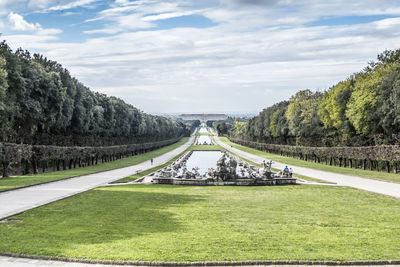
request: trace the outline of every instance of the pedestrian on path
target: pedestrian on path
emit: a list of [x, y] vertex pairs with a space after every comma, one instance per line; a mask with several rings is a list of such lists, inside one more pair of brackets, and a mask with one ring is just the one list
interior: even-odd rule
[[150, 160], [152, 166], [153, 164], [154, 159], [152, 158]]

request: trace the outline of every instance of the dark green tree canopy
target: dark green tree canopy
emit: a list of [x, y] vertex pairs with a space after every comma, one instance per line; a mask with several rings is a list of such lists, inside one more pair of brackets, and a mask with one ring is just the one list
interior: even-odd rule
[[400, 144], [400, 49], [392, 51], [385, 51], [377, 57], [377, 61], [371, 63], [362, 71], [353, 75], [333, 86], [323, 93], [306, 90], [299, 91], [287, 101], [283, 101], [265, 109], [257, 116], [249, 120], [244, 128], [236, 129], [234, 136], [247, 140], [277, 144], [303, 145], [310, 146], [357, 146], [391, 144]]
[[175, 122], [163, 117], [146, 114], [134, 107], [115, 97], [109, 97], [103, 94], [93, 92], [70, 75], [68, 71], [58, 63], [50, 60], [38, 54], [31, 55], [28, 51], [18, 50], [13, 52], [6, 43], [2, 41], [0, 48], [0, 142], [54, 145], [79, 145], [92, 146], [126, 144], [171, 139], [183, 135], [187, 135], [190, 130], [183, 123]]

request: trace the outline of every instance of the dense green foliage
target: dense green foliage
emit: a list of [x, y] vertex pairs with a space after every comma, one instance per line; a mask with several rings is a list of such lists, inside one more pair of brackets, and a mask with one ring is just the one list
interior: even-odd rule
[[395, 260], [400, 258], [399, 200], [384, 196], [350, 188], [329, 186], [235, 187], [213, 187], [154, 185], [127, 185], [100, 188], [17, 215], [9, 219], [21, 219], [22, 223], [0, 224], [0, 251], [55, 256], [98, 259], [165, 261], [279, 260]]
[[400, 144], [400, 49], [395, 51], [386, 51], [378, 56], [377, 62], [372, 62], [362, 71], [353, 75], [322, 93], [305, 90], [300, 91], [291, 97], [289, 101], [283, 101], [265, 109], [257, 116], [248, 121], [244, 130], [237, 127], [232, 134], [239, 138], [261, 142], [280, 144], [319, 146], [355, 146], [393, 144]]
[[32, 55], [27, 51], [19, 49], [14, 53], [4, 41], [0, 46], [0, 142], [54, 145], [80, 145], [91, 146], [125, 144], [169, 139], [184, 135], [188, 135], [188, 131], [182, 122], [173, 122], [163, 117], [148, 115], [131, 106], [120, 99], [91, 91], [81, 83], [71, 76], [67, 70], [57, 63], [37, 54]]

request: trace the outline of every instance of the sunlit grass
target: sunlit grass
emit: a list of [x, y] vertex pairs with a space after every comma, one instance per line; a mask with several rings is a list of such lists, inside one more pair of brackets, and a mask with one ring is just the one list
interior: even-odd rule
[[0, 224], [0, 251], [42, 255], [99, 259], [145, 260], [152, 261], [255, 260], [379, 260], [400, 259], [400, 229], [398, 225], [400, 218], [400, 200], [349, 188], [324, 186], [220, 187], [178, 186], [156, 185], [131, 185], [100, 188], [11, 217], [24, 222], [13, 224]]

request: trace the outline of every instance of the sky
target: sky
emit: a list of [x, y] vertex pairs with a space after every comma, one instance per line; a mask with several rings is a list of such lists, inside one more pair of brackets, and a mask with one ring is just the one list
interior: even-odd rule
[[280, 101], [288, 99], [299, 90], [323, 91], [356, 72], [361, 70], [380, 53], [387, 49], [398, 49], [400, 45], [400, 1], [376, 0], [353, 1], [349, 0], [207, 0], [108, 0], [0, 0], [0, 36], [15, 50], [20, 47], [34, 53], [39, 53], [62, 64], [74, 77], [93, 90], [118, 97], [148, 113], [256, 113]]

